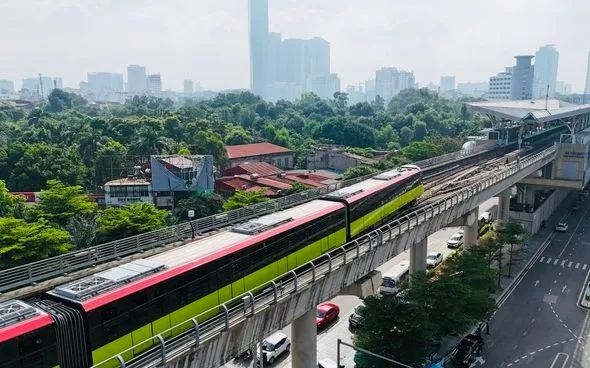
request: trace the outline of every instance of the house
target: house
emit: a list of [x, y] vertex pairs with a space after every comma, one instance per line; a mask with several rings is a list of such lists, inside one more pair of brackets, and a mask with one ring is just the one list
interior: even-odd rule
[[118, 206], [122, 206], [133, 203], [154, 203], [154, 197], [151, 184], [148, 180], [140, 178], [131, 177], [112, 180], [104, 183], [105, 199], [105, 204], [107, 207]]
[[260, 163], [265, 162], [283, 169], [289, 169], [293, 168], [293, 152], [286, 148], [270, 143], [264, 142], [266, 143], [257, 143], [251, 144], [226, 146], [226, 150], [231, 168], [245, 163]]

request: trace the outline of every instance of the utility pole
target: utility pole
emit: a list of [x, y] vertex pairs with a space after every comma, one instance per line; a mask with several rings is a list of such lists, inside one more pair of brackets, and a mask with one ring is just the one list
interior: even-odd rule
[[43, 74], [39, 73], [39, 78], [40, 94], [40, 98], [42, 102], [44, 99], [43, 83], [42, 76], [42, 75]]

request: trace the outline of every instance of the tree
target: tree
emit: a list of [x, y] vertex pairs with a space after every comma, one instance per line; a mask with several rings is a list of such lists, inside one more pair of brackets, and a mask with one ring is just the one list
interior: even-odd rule
[[290, 195], [296, 193], [310, 189], [303, 184], [298, 182], [293, 182], [295, 183], [292, 183], [290, 188], [284, 190], [283, 189], [281, 194], [284, 196]]
[[72, 240], [77, 249], [82, 249], [94, 245], [97, 231], [99, 214], [96, 211], [91, 213], [77, 213], [69, 219], [66, 227], [67, 231], [71, 234]]
[[414, 139], [418, 141], [419, 141], [423, 140], [427, 133], [427, 125], [425, 122], [421, 121], [414, 121]]
[[248, 144], [252, 143], [253, 138], [249, 132], [240, 127], [235, 127], [226, 134], [225, 141], [226, 145], [235, 145]]
[[0, 179], [0, 217], [17, 217], [19, 218], [23, 216], [25, 207], [25, 198], [22, 196], [17, 196], [10, 194], [8, 189], [4, 181]]
[[376, 168], [371, 166], [364, 165], [360, 165], [346, 170], [343, 175], [343, 179], [346, 180], [371, 174], [377, 173], [380, 171]]
[[414, 133], [413, 129], [410, 128], [406, 126], [400, 129], [400, 142], [402, 146], [406, 146], [407, 145], [412, 141], [414, 137]]
[[[435, 328], [429, 321], [428, 310], [416, 303], [405, 303], [396, 298], [382, 298], [368, 297], [364, 299], [365, 308], [361, 309], [361, 316], [363, 320], [362, 326], [354, 338], [355, 345], [375, 353], [412, 365], [417, 365], [423, 363], [424, 358], [429, 352], [430, 342], [434, 336]], [[368, 355], [365, 357], [369, 367], [382, 368], [390, 368], [392, 364]]]
[[96, 203], [92, 202], [81, 186], [67, 186], [57, 180], [49, 180], [47, 183], [48, 189], [42, 190], [40, 196], [40, 200], [35, 209], [37, 216], [45, 219], [63, 228], [74, 215], [80, 215], [84, 216], [96, 213], [97, 209]]
[[228, 211], [240, 208], [245, 207], [258, 203], [264, 202], [270, 200], [264, 196], [264, 189], [256, 191], [249, 191], [237, 190], [223, 205], [223, 210]]
[[461, 118], [464, 122], [470, 118], [470, 114], [468, 109], [467, 104], [463, 104], [462, 103], [460, 112]]
[[419, 142], [414, 141], [407, 146], [401, 149], [404, 156], [413, 162], [422, 160], [438, 156], [444, 153], [440, 147], [432, 143], [428, 143], [423, 141]]
[[86, 105], [88, 103], [85, 99], [74, 93], [69, 93], [57, 88], [54, 88], [48, 97], [48, 104], [46, 110], [50, 112], [60, 112], [64, 110], [82, 106]]
[[194, 193], [189, 196], [179, 201], [178, 205], [174, 208], [174, 213], [177, 218], [185, 221], [189, 220], [188, 213], [189, 210], [193, 210], [195, 213], [194, 219], [206, 217], [219, 213], [223, 211], [223, 198], [217, 194], [213, 193]]
[[517, 222], [513, 221], [507, 221], [509, 222], [502, 223], [497, 231], [498, 240], [500, 244], [509, 244], [510, 246], [509, 254], [508, 273], [508, 277], [511, 277], [512, 259], [514, 253], [517, 253], [512, 249], [515, 244], [523, 243], [525, 232], [523, 225]]
[[0, 218], [0, 268], [4, 269], [62, 254], [71, 249], [70, 240], [70, 236], [66, 231], [51, 227], [46, 221], [42, 220], [34, 222], [25, 222], [24, 220], [12, 218]]
[[162, 228], [166, 226], [168, 213], [163, 210], [158, 210], [153, 204], [145, 203], [136, 203], [125, 207], [119, 208], [107, 208], [102, 214], [98, 220], [97, 239], [102, 243], [118, 239], [124, 238]]

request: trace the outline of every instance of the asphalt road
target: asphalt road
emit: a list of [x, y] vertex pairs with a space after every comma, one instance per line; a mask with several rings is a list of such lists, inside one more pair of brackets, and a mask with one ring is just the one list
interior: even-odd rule
[[[317, 354], [318, 360], [328, 358], [335, 362], [337, 353], [336, 354], [337, 339], [340, 338], [343, 342], [352, 343], [352, 339], [353, 335], [348, 328], [348, 319], [355, 309], [362, 302], [357, 296], [339, 295], [330, 301], [336, 303], [340, 308], [340, 315], [338, 320], [326, 328], [322, 331], [318, 332], [317, 341]], [[445, 258], [455, 250], [446, 247], [446, 242], [458, 229], [458, 227], [447, 227], [428, 237], [428, 252], [441, 252]], [[409, 261], [409, 251], [406, 251], [379, 267], [378, 270], [384, 273], [399, 263], [405, 261]], [[348, 367], [354, 367], [353, 357], [355, 352], [351, 349], [343, 346], [341, 348], [341, 363]], [[291, 360], [289, 355], [285, 355], [273, 364], [273, 367], [282, 368], [291, 368]], [[234, 361], [226, 364], [222, 367], [229, 368], [238, 368], [253, 367], [253, 362], [238, 362]], [[492, 206], [497, 204], [497, 198], [492, 198], [481, 205], [479, 209], [479, 213], [489, 210]], [[287, 336], [291, 336], [291, 327], [290, 325], [282, 330]]]
[[568, 198], [559, 210], [553, 216], [547, 224], [553, 226], [562, 218], [570, 225], [566, 233], [555, 233], [547, 246], [506, 301], [499, 309], [491, 321], [490, 336], [483, 336], [486, 340], [482, 357], [483, 367], [496, 367], [575, 368], [590, 367], [590, 327], [588, 310], [578, 307], [577, 303], [583, 284], [590, 272], [590, 199], [586, 200], [577, 213], [569, 213], [568, 209], [572, 198]]

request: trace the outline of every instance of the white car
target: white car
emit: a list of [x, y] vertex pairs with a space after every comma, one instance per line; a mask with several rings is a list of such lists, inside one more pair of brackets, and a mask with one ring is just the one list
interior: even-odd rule
[[463, 235], [459, 233], [455, 233], [455, 234], [451, 236], [447, 242], [447, 247], [450, 248], [459, 248], [463, 243]]
[[561, 223], [558, 223], [555, 229], [555, 231], [562, 232], [566, 232], [568, 228], [568, 224], [563, 222], [559, 222]]
[[457, 231], [457, 234], [464, 235], [464, 230], [465, 229], [461, 228]]
[[443, 257], [441, 253], [437, 252], [432, 252], [427, 255], [426, 263], [428, 268], [434, 268], [438, 266], [443, 261]]
[[[264, 359], [265, 363], [272, 364], [276, 361], [279, 356], [290, 351], [290, 340], [284, 333], [280, 332], [276, 332], [276, 333], [267, 338], [263, 342], [263, 349]], [[257, 353], [257, 354], [259, 358], [259, 353]]]

